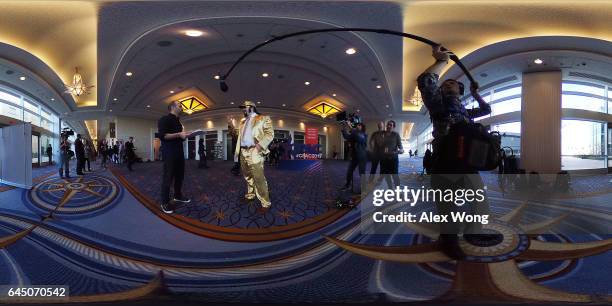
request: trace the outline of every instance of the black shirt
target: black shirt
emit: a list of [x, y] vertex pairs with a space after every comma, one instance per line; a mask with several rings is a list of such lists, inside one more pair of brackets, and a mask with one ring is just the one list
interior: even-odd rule
[[384, 144], [384, 152], [386, 156], [390, 156], [399, 154], [398, 150], [403, 149], [402, 143], [401, 142], [401, 138], [397, 132], [393, 131], [389, 132], [384, 132], [384, 136], [383, 140]]
[[172, 114], [169, 114], [159, 119], [158, 124], [158, 135], [161, 141], [161, 148], [162, 154], [177, 154], [181, 157], [184, 153], [183, 148], [183, 139], [179, 138], [168, 140], [164, 139], [166, 134], [171, 134], [178, 133], [183, 131], [183, 127], [178, 117]]

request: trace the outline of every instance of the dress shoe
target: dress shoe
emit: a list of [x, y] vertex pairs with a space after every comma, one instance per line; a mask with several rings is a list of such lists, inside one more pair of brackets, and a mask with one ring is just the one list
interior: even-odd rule
[[257, 212], [260, 214], [264, 215], [270, 210], [270, 206], [266, 206], [268, 207], [261, 207], [257, 208]]

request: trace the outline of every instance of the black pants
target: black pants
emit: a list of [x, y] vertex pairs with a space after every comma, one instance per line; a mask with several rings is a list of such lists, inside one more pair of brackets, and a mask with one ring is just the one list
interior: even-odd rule
[[132, 166], [135, 162], [136, 158], [135, 159], [135, 154], [131, 153], [129, 153], [126, 155], [127, 161], [127, 166], [130, 171], [133, 171]]
[[[372, 153], [371, 156], [371, 165], [370, 174], [376, 174], [376, 172], [380, 163], [381, 163], [381, 157], [380, 153]], [[381, 166], [381, 171], [382, 169], [382, 164]]]
[[381, 160], [381, 174], [383, 174], [389, 188], [392, 189], [400, 185], [400, 179], [398, 174], [399, 162], [398, 156], [395, 154], [383, 157]]
[[208, 167], [207, 164], [207, 160], [206, 155], [200, 155], [199, 163], [198, 164], [198, 168], [204, 168]]
[[84, 158], [83, 165], [83, 169], [84, 171], [86, 165], [87, 167], [86, 169], [89, 171], [91, 171], [90, 159], [88, 158]]
[[77, 166], [76, 171], [77, 175], [81, 175], [83, 174], [83, 170], [85, 165], [85, 158], [83, 157], [77, 157]]
[[364, 180], [362, 176], [365, 175], [367, 158], [365, 154], [361, 154], [363, 155], [352, 156], [349, 166], [347, 170], [346, 178], [346, 182], [345, 186], [350, 186], [352, 182], [353, 178], [353, 173], [355, 169], [355, 168], [359, 167], [360, 180], [362, 184]]
[[161, 199], [163, 203], [170, 203], [170, 186], [174, 180], [174, 198], [178, 198], [182, 197], [182, 185], [184, 177], [185, 162], [183, 152], [175, 153], [172, 152], [164, 154], [163, 177], [161, 195]]

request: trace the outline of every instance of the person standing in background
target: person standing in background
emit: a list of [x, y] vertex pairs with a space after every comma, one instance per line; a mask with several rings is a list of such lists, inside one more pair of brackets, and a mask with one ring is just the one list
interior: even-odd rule
[[61, 136], [60, 145], [60, 159], [59, 166], [60, 164], [59, 173], [60, 177], [62, 178], [67, 177], [65, 178], [70, 178], [70, 171], [69, 167], [70, 153], [69, 155], [71, 144], [67, 135], [62, 134]]
[[198, 151], [199, 159], [198, 168], [202, 169], [203, 168], [210, 168], [207, 166], [207, 162], [206, 149], [204, 143], [204, 139], [200, 138], [198, 144]]
[[46, 152], [47, 157], [48, 155], [48, 161], [49, 159], [48, 165], [52, 165], [53, 164], [52, 159], [52, 147], [50, 143], [47, 145]]
[[[395, 187], [400, 185], [400, 179], [398, 174], [399, 166], [399, 161], [398, 154], [404, 154], [401, 138], [398, 133], [394, 131], [396, 124], [394, 120], [389, 120], [386, 125], [386, 129], [384, 133], [384, 150], [381, 162], [381, 173], [386, 175], [385, 177], [389, 189], [394, 189]], [[393, 179], [393, 183], [391, 182], [391, 178]]]
[[93, 158], [93, 149], [91, 144], [89, 140], [82, 140], [85, 142], [84, 149], [84, 156], [83, 167], [84, 169], [86, 165], [87, 167], [87, 171], [89, 172], [93, 171], [91, 169], [91, 161]]
[[133, 165], [136, 159], [135, 152], [135, 148], [133, 142], [133, 137], [129, 137], [129, 141], [125, 143], [124, 148], [125, 153], [127, 162], [127, 166], [129, 171], [133, 171], [132, 165]]
[[83, 172], [85, 157], [85, 150], [82, 138], [81, 139], [81, 134], [77, 134], [77, 138], [75, 142], [75, 153], [77, 161], [77, 167], [76, 169], [77, 175], [84, 175]]

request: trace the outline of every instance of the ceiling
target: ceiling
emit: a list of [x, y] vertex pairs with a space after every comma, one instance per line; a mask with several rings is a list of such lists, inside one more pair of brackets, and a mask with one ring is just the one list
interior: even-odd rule
[[[487, 1], [482, 0], [312, 1], [0, 1], [0, 56], [39, 76], [42, 85], [19, 83], [15, 84], [44, 98], [56, 97], [55, 105], [50, 105], [59, 113], [68, 112], [73, 120], [98, 119], [99, 132], [104, 132], [102, 122], [115, 115], [153, 118], [164, 112], [165, 104], [183, 91], [194, 88], [205, 95], [216, 114], [245, 99], [260, 101], [262, 107], [279, 110], [304, 111], [301, 107], [314, 97], [336, 93], [336, 98], [350, 110], [359, 109], [367, 115], [379, 118], [389, 116], [415, 122], [422, 119], [422, 113], [402, 111], [413, 92], [417, 75], [433, 62], [429, 45], [385, 35], [365, 33], [319, 34], [293, 38], [267, 46], [250, 56], [228, 79], [229, 93], [220, 93], [213, 75], [224, 72], [243, 51], [273, 36], [300, 30], [328, 27], [362, 27], [390, 29], [419, 35], [441, 43], [459, 56], [482, 85], [496, 76], [495, 71], [519, 73], [539, 68], [528, 67], [530, 52], [541, 50], [566, 50], [583, 51], [585, 44], [550, 36], [590, 37], [608, 43], [612, 40], [612, 1], [521, 0]], [[63, 93], [62, 84], [70, 82], [74, 67], [78, 67], [88, 84], [96, 85], [92, 94], [78, 100]], [[580, 62], [587, 54], [565, 54], [555, 62]], [[197, 27], [208, 34], [198, 38], [184, 36], [182, 30]], [[610, 54], [601, 54], [605, 45], [594, 46], [604, 64], [609, 62]], [[357, 54], [349, 56], [343, 52], [349, 46], [357, 48]], [[460, 76], [461, 72], [449, 65], [448, 76]], [[170, 46], [162, 47], [157, 44], [163, 41], [171, 42]], [[126, 77], [125, 71], [133, 71], [133, 77]], [[271, 75], [267, 78], [260, 77], [263, 71]], [[538, 37], [532, 40], [518, 41], [528, 37]], [[592, 67], [608, 67], [593, 63]]]

